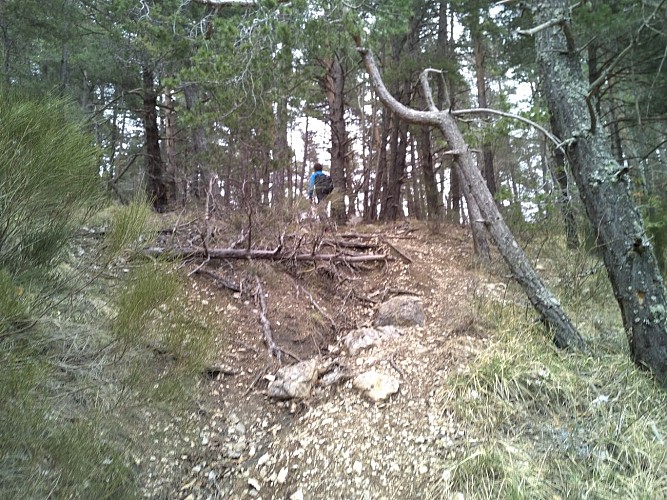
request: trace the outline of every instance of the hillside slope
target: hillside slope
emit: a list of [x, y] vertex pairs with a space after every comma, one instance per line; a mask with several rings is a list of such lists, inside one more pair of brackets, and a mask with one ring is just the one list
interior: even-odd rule
[[[184, 446], [180, 452], [165, 448], [165, 457], [153, 457], [155, 464], [145, 490], [151, 496], [170, 497], [176, 490], [184, 497], [244, 498], [248, 495], [271, 498], [359, 498], [415, 498], [440, 479], [443, 470], [438, 465], [449, 441], [463, 435], [462, 427], [433, 403], [435, 392], [450, 372], [461, 370], [485, 343], [488, 334], [472, 310], [482, 282], [472, 265], [472, 244], [467, 232], [459, 227], [448, 227], [438, 235], [408, 225], [395, 228], [360, 228], [366, 238], [378, 240], [397, 260], [361, 267], [339, 266], [337, 270], [322, 262], [297, 270], [284, 265], [255, 262], [233, 262], [215, 271], [252, 288], [251, 274], [259, 276], [268, 306], [268, 315], [276, 343], [290, 353], [285, 363], [314, 358], [335, 363], [347, 371], [343, 381], [326, 387], [318, 383], [308, 399], [280, 402], [266, 396], [267, 380], [280, 367], [264, 346], [258, 308], [250, 292], [235, 292], [221, 287], [207, 276], [194, 276], [191, 293], [194, 307], [202, 314], [218, 318], [220, 326], [216, 369], [207, 387], [210, 396], [201, 412], [197, 436], [172, 435], [169, 439]], [[350, 330], [371, 325], [380, 302], [398, 294], [420, 298], [427, 318], [423, 326], [408, 327], [401, 337], [351, 356], [340, 339]], [[372, 368], [400, 379], [400, 391], [383, 403], [370, 402], [352, 387], [350, 377]]]

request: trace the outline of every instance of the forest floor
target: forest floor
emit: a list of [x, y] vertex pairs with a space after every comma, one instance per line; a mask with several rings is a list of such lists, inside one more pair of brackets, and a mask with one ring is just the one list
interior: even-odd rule
[[[317, 383], [310, 397], [303, 400], [277, 401], [267, 396], [267, 382], [280, 366], [265, 346], [259, 319], [260, 307], [249, 292], [234, 292], [197, 273], [190, 280], [192, 306], [219, 327], [215, 360], [204, 398], [187, 427], [180, 421], [163, 423], [163, 445], [149, 458], [148, 471], [143, 479], [145, 496], [153, 498], [402, 498], [422, 498], [443, 479], [442, 463], [454, 441], [465, 438], [465, 423], [457, 421], [435, 401], [436, 392], [452, 372], [462, 371], [479, 350], [485, 348], [488, 337], [483, 318], [474, 315], [475, 298], [486, 285], [473, 263], [471, 238], [465, 229], [450, 225], [433, 234], [424, 226], [405, 224], [392, 227], [357, 227], [353, 230], [381, 246], [394, 260], [382, 263], [334, 267], [326, 262], [301, 265], [299, 269], [282, 264], [253, 261], [228, 261], [215, 269], [230, 282], [240, 283], [250, 274], [260, 277], [275, 342], [289, 354], [286, 363], [315, 358], [334, 362], [348, 374], [342, 382], [327, 387]], [[352, 329], [371, 325], [380, 301], [402, 293], [421, 298], [426, 317], [424, 325], [407, 328], [401, 337], [351, 356], [340, 339]], [[400, 379], [400, 391], [379, 404], [368, 400], [352, 387], [350, 377], [372, 368]], [[317, 310], [308, 293], [332, 321]]]
[[[552, 286], [589, 344], [589, 352], [569, 353], [556, 349], [499, 258], [482, 267], [474, 259], [470, 233], [460, 226], [443, 225], [436, 230], [413, 220], [393, 225], [338, 228], [329, 223], [268, 221], [255, 234], [252, 248], [274, 248], [280, 259], [187, 260], [190, 313], [206, 320], [216, 330], [216, 348], [198, 400], [186, 416], [146, 411], [143, 438], [152, 444], [135, 457], [144, 497], [159, 499], [261, 499], [580, 498], [667, 498], [666, 392], [629, 360], [626, 338], [610, 287], [598, 258], [585, 250], [567, 252], [547, 227], [537, 226], [519, 236], [543, 278]], [[426, 318], [421, 326], [405, 327], [399, 336], [351, 355], [343, 339], [352, 330], [373, 325], [381, 304], [398, 295], [418, 298]], [[280, 401], [269, 396], [269, 386], [281, 365], [265, 344], [267, 328], [282, 354], [282, 366], [313, 359], [343, 375], [330, 384], [323, 373], [307, 398]], [[238, 238], [245, 224], [242, 218], [209, 222], [205, 230], [190, 231], [190, 238], [171, 236], [161, 244], [184, 247], [209, 233], [208, 249], [247, 246], [247, 238]], [[399, 380], [399, 391], [380, 402], [370, 401], [352, 385], [354, 377], [371, 369]], [[387, 255], [388, 260], [334, 263], [330, 260], [308, 260], [308, 255]]]

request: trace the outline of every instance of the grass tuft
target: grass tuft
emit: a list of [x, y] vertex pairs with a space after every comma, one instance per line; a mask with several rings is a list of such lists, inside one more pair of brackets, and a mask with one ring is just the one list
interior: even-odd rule
[[[491, 344], [464, 372], [454, 375], [438, 393], [439, 408], [466, 427], [466, 435], [452, 443], [447, 455], [457, 457], [445, 463], [442, 481], [433, 489], [435, 495], [448, 499], [453, 492], [461, 492], [468, 498], [667, 498], [667, 393], [653, 381], [649, 374], [638, 369], [629, 359], [625, 336], [613, 306], [613, 298], [604, 293], [608, 286], [595, 290], [601, 306], [592, 301], [590, 288], [582, 285], [578, 293], [586, 296], [588, 311], [576, 314], [580, 328], [587, 333], [591, 351], [589, 355], [562, 351], [553, 346], [542, 329], [520, 303], [520, 296], [507, 296], [505, 302], [481, 297], [478, 306], [480, 313], [494, 324]], [[577, 295], [572, 291], [567, 302], [576, 303]]]

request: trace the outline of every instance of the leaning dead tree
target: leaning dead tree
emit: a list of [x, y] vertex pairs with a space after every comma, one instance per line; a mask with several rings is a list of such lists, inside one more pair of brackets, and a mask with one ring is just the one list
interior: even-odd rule
[[[636, 364], [649, 367], [660, 381], [667, 382], [667, 301], [664, 285], [649, 237], [646, 233], [642, 218], [632, 198], [628, 167], [618, 163], [613, 155], [607, 134], [602, 125], [591, 100], [596, 89], [606, 78], [599, 79], [589, 87], [583, 78], [579, 49], [574, 42], [571, 26], [570, 12], [567, 0], [541, 0], [533, 2], [539, 25], [522, 33], [536, 36], [536, 45], [549, 108], [558, 129], [566, 139], [568, 160], [588, 216], [597, 232], [602, 249], [605, 266], [621, 311], [624, 327], [628, 335], [631, 355]], [[664, 0], [658, 3], [652, 15], [646, 19], [639, 31], [646, 26], [664, 4]]]
[[567, 348], [585, 348], [585, 343], [582, 337], [555, 297], [531, 265], [510, 231], [499, 212], [484, 180], [476, 165], [472, 154], [451, 112], [437, 109], [428, 83], [427, 72], [422, 74], [422, 84], [429, 109], [428, 111], [415, 110], [402, 104], [389, 93], [384, 84], [372, 54], [369, 50], [362, 48], [357, 40], [358, 49], [369, 75], [372, 86], [385, 106], [404, 120], [416, 124], [435, 126], [441, 131], [457, 158], [458, 170], [462, 181], [466, 186], [464, 192], [470, 197], [466, 200], [470, 206], [477, 206], [481, 219], [472, 222], [481, 223], [485, 226], [516, 280], [521, 286], [542, 320], [553, 333], [556, 346]]

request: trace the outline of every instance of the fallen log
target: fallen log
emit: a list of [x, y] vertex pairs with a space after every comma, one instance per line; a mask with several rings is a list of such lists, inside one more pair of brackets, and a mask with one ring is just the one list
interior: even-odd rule
[[144, 254], [153, 257], [163, 257], [177, 259], [190, 258], [194, 257], [216, 259], [258, 259], [273, 260], [320, 261], [352, 263], [380, 261], [394, 261], [394, 257], [382, 254], [371, 254], [349, 255], [340, 253], [320, 254], [291, 254], [282, 252], [280, 248], [273, 250], [253, 250], [229, 248], [219, 249], [206, 249], [195, 247], [184, 247], [170, 248], [152, 247], [144, 250]]

